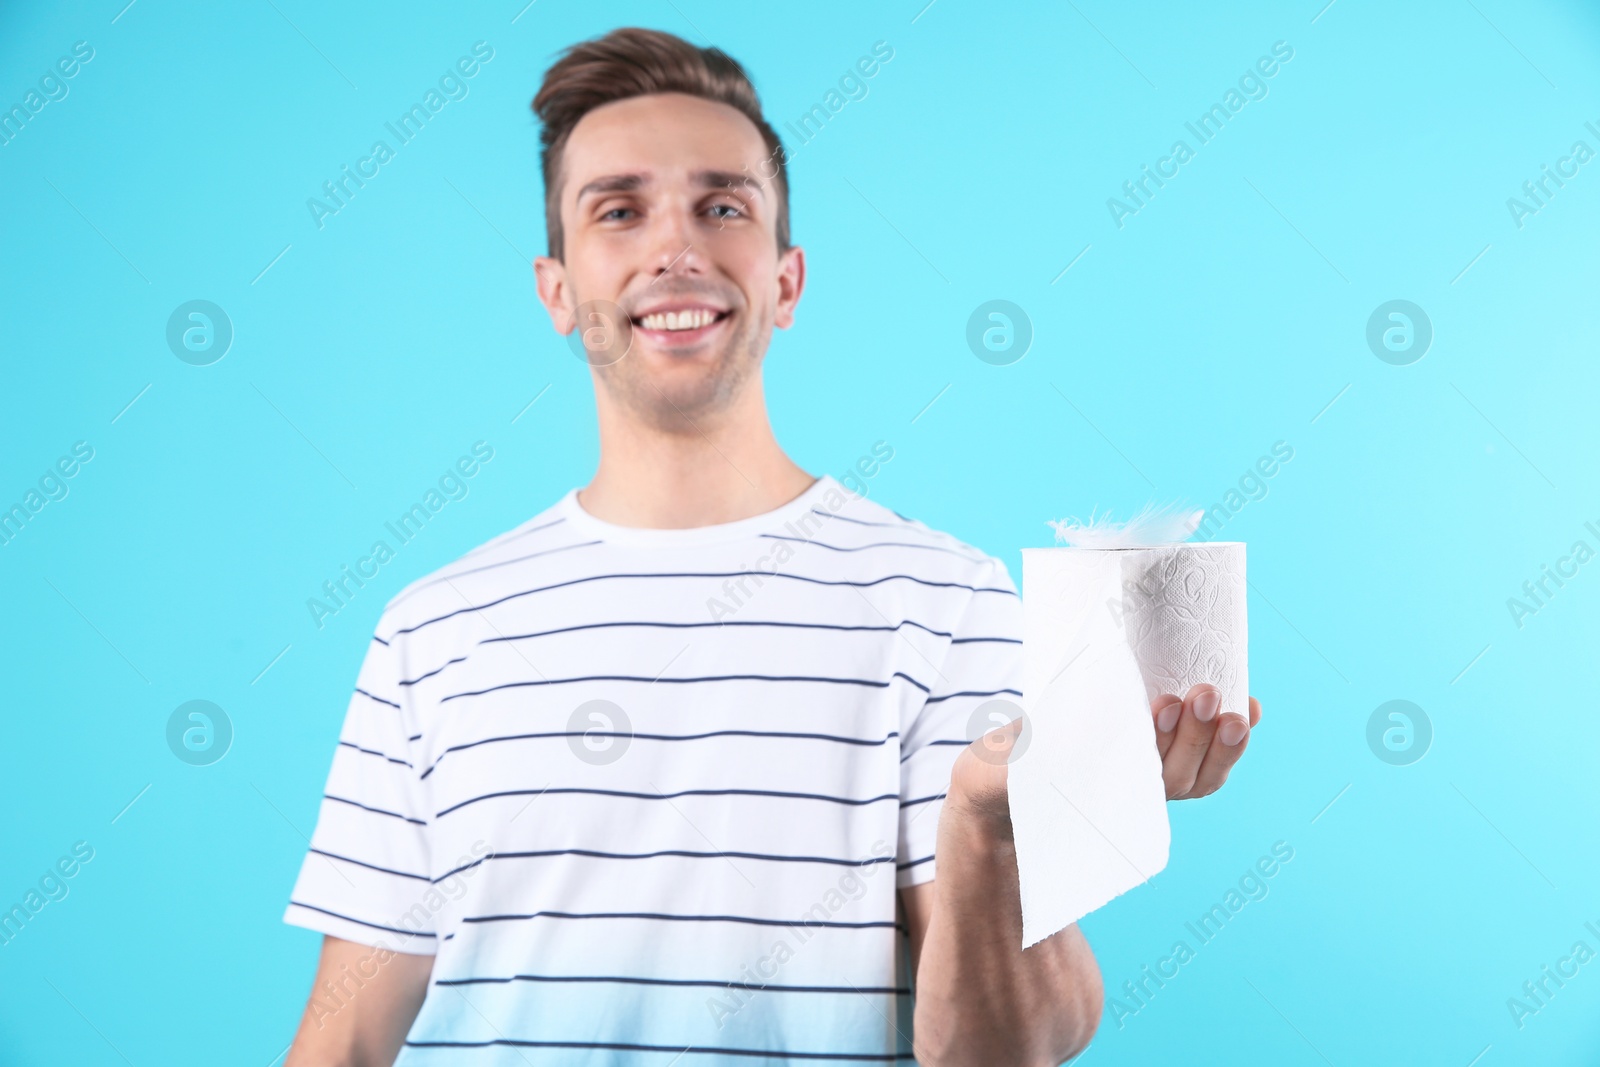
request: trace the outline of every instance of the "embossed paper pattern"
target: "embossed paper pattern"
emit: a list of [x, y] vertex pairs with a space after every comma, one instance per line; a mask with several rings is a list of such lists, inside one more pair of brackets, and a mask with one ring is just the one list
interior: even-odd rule
[[1023, 549], [1024, 664], [1022, 701], [1032, 729], [1032, 743], [1011, 763], [1008, 788], [1020, 882], [1024, 948], [1062, 929], [1164, 869], [1169, 855], [1170, 829], [1150, 701], [1161, 692], [1182, 696], [1201, 681], [1218, 686], [1224, 712], [1248, 713], [1245, 545], [1234, 542], [1165, 545], [1139, 548]]
[[1242, 541], [1170, 545], [1123, 551], [1124, 598], [1129, 639], [1146, 685], [1147, 699], [1167, 692], [1183, 697], [1195, 683], [1215, 684], [1222, 697], [1221, 711], [1248, 717], [1248, 684], [1245, 547]]

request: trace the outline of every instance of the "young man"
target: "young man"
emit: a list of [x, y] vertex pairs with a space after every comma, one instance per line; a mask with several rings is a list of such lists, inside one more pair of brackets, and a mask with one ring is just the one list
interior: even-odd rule
[[[969, 744], [997, 700], [1019, 699], [1020, 603], [1003, 563], [797, 467], [775, 442], [765, 411], [760, 365], [774, 327], [790, 327], [805, 283], [805, 255], [790, 242], [784, 154], [738, 64], [666, 34], [629, 29], [574, 47], [548, 71], [539, 95], [550, 255], [535, 262], [538, 293], [560, 334], [580, 329], [594, 380], [602, 454], [592, 483], [399, 594], [385, 609], [358, 676], [312, 843], [284, 918], [327, 935], [313, 993], [286, 1067], [338, 1064], [708, 1064], [829, 1061], [1055, 1065], [1088, 1044], [1102, 1008], [1100, 973], [1076, 926], [1024, 952], [1005, 785], [1012, 726]], [[1249, 723], [1216, 715], [1218, 694], [1204, 685], [1153, 707], [1170, 797], [1212, 793], [1244, 750]]]

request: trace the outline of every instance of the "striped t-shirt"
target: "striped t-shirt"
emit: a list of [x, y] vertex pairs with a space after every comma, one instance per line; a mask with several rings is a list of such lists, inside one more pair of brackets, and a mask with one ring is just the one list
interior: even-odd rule
[[[569, 493], [555, 506], [403, 591], [384, 609], [345, 718], [316, 827], [284, 920], [347, 940], [435, 958], [426, 997], [397, 1063], [427, 1065], [707, 1064], [912, 1061], [910, 972], [896, 890], [934, 878], [936, 829], [953, 762], [977, 725], [994, 725], [986, 701], [1019, 698], [1021, 604], [1004, 564], [950, 536], [901, 517], [824, 476], [791, 503], [751, 519], [691, 529], [631, 529], [596, 520]], [[375, 963], [316, 993], [326, 1013], [355, 998]]]

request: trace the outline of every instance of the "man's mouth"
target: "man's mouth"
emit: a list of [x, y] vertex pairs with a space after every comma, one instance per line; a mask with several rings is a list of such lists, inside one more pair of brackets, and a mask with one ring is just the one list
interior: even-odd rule
[[705, 305], [660, 306], [631, 318], [633, 326], [657, 342], [680, 343], [700, 340], [730, 316], [732, 312]]

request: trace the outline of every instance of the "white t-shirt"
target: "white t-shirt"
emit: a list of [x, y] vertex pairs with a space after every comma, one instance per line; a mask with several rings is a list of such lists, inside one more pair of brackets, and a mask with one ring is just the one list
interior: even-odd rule
[[[436, 957], [425, 1000], [397, 1063], [423, 1065], [711, 1064], [910, 1061], [911, 984], [895, 890], [932, 879], [940, 805], [975, 711], [991, 699], [1020, 697], [1021, 604], [1003, 563], [849, 491], [827, 475], [780, 509], [733, 523], [681, 530], [621, 528], [588, 515], [571, 492], [550, 509], [406, 589], [387, 605], [358, 675], [313, 836], [284, 920], [354, 942]], [[338, 1012], [376, 970], [376, 959], [320, 993], [323, 1012]]]

